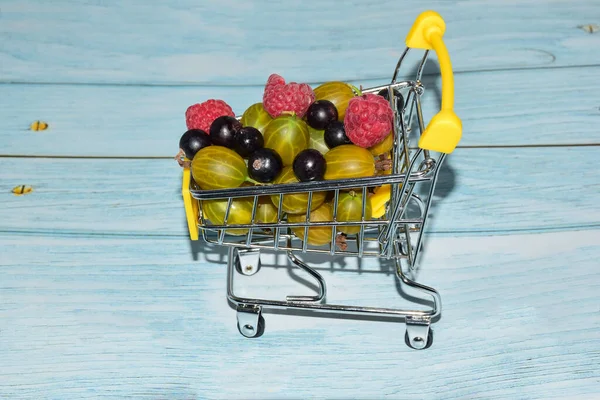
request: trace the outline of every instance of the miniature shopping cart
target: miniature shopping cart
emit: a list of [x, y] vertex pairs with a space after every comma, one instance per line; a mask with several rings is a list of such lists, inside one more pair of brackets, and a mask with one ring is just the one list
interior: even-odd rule
[[[411, 348], [422, 349], [431, 345], [430, 324], [441, 312], [441, 300], [438, 292], [409, 278], [410, 272], [416, 268], [422, 246], [426, 222], [440, 170], [446, 156], [453, 151], [461, 138], [462, 131], [461, 120], [453, 113], [454, 87], [450, 59], [442, 39], [446, 24], [436, 12], [428, 11], [418, 16], [406, 39], [406, 49], [399, 59], [390, 84], [363, 89], [362, 93], [375, 93], [387, 88], [389, 101], [394, 113], [393, 135], [394, 143], [391, 153], [392, 169], [390, 174], [355, 179], [303, 182], [286, 184], [240, 187], [233, 189], [201, 190], [193, 181], [189, 168], [184, 168], [182, 190], [190, 237], [228, 248], [227, 298], [237, 307], [237, 322], [240, 333], [247, 337], [260, 336], [264, 330], [263, 309], [299, 309], [340, 313], [382, 315], [403, 318], [406, 325], [406, 342]], [[432, 307], [426, 311], [331, 304], [326, 302], [326, 284], [321, 274], [301, 260], [298, 254], [317, 253], [327, 256], [374, 257], [393, 263], [397, 277], [401, 283], [432, 297]], [[313, 277], [318, 285], [318, 294], [314, 296], [289, 296], [284, 300], [239, 297], [233, 290], [234, 274], [253, 275], [259, 270], [261, 249], [285, 252], [293, 265]], [[421, 78], [428, 54], [432, 49], [436, 52], [442, 79], [441, 111], [434, 116], [426, 127], [420, 102], [425, 90]], [[362, 190], [362, 220], [345, 222], [337, 220], [337, 200], [342, 190]], [[304, 222], [289, 222], [281, 210], [283, 196], [296, 193], [308, 194], [307, 216]], [[309, 214], [314, 193], [326, 191], [333, 195], [333, 221], [310, 222]], [[369, 189], [389, 185], [389, 197], [382, 217], [373, 219], [364, 219]], [[255, 223], [258, 203], [261, 196], [279, 196], [279, 213], [276, 223]], [[227, 224], [232, 202], [241, 197], [253, 199], [252, 221], [248, 224]], [[418, 67], [415, 80], [397, 81], [398, 73], [403, 61], [411, 48], [424, 50], [424, 54]], [[204, 218], [202, 210], [202, 201], [216, 199], [228, 202], [223, 224], [214, 224]], [[313, 246], [293, 233], [303, 228], [305, 238], [309, 229], [321, 226], [331, 228], [331, 243], [323, 246]], [[344, 236], [344, 246], [340, 246], [339, 231], [344, 225], [360, 225], [359, 233]], [[405, 100], [400, 110], [393, 89], [398, 90]], [[248, 233], [229, 235], [230, 229]]]

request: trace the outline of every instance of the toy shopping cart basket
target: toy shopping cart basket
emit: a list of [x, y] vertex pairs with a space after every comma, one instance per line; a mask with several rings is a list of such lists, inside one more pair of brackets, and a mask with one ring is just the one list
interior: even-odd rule
[[[377, 93], [385, 88], [394, 114], [393, 133], [394, 143], [390, 153], [391, 169], [390, 173], [352, 179], [328, 180], [255, 186], [243, 186], [232, 189], [201, 190], [194, 182], [189, 167], [184, 167], [182, 192], [191, 240], [202, 239], [209, 243], [229, 247], [227, 297], [237, 308], [237, 322], [240, 333], [247, 337], [259, 336], [265, 328], [261, 310], [268, 308], [313, 310], [354, 314], [374, 314], [399, 317], [406, 322], [406, 342], [411, 348], [422, 349], [431, 345], [430, 324], [441, 312], [441, 298], [436, 290], [410, 279], [404, 271], [414, 269], [418, 261], [428, 214], [440, 169], [446, 156], [454, 150], [461, 137], [462, 124], [453, 111], [454, 90], [453, 77], [449, 55], [442, 39], [446, 24], [436, 12], [428, 11], [419, 15], [406, 38], [406, 49], [399, 59], [390, 84], [363, 89], [362, 93]], [[402, 283], [430, 296], [433, 300], [431, 308], [426, 311], [331, 304], [326, 303], [326, 284], [322, 276], [296, 255], [306, 253], [320, 253], [326, 256], [376, 257], [394, 263], [397, 276]], [[253, 276], [260, 268], [260, 249], [286, 252], [290, 262], [313, 277], [318, 284], [318, 294], [314, 296], [289, 296], [284, 300], [239, 297], [233, 290], [234, 273]], [[426, 90], [420, 81], [428, 54], [432, 49], [436, 52], [441, 72], [442, 88], [441, 110], [425, 125], [420, 100]], [[362, 197], [362, 214], [360, 220], [342, 221], [337, 219], [338, 198], [350, 189]], [[403, 60], [411, 48], [425, 50], [414, 80], [396, 81]], [[284, 196], [307, 195], [306, 216], [291, 218], [281, 211]], [[328, 194], [333, 210], [333, 218], [315, 220], [311, 216], [312, 205], [322, 193]], [[220, 200], [226, 207], [224, 221], [218, 225], [206, 219], [202, 208], [206, 201]], [[256, 218], [261, 199], [271, 199], [277, 207], [277, 219], [270, 223], [258, 222]], [[233, 223], [234, 205], [240, 198], [250, 199], [252, 217], [249, 223]], [[331, 235], [329, 244], [318, 246], [311, 245], [307, 239], [311, 229], [319, 230]], [[368, 201], [374, 195], [386, 196], [378, 216], [367, 215]], [[339, 233], [350, 225], [355, 227], [353, 234]], [[396, 97], [399, 92], [405, 101], [397, 102]], [[423, 185], [426, 190], [416, 190]]]

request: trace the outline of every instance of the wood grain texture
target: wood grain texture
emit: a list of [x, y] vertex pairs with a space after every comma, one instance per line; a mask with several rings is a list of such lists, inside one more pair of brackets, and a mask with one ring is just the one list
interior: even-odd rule
[[600, 35], [587, 33], [578, 26], [599, 22], [600, 9], [595, 2], [574, 2], [570, 0], [537, 1], [531, 0], [496, 1], [481, 0], [461, 1], [432, 0], [425, 5], [419, 0], [404, 1], [384, 0], [355, 2], [342, 5], [336, 0], [291, 1], [279, 6], [265, 0], [252, 2], [179, 0], [161, 4], [139, 0], [125, 2], [85, 2], [62, 0], [49, 3], [42, 0], [3, 0], [2, 5], [2, 23], [0, 27], [0, 79], [5, 82], [71, 82], [167, 84], [176, 83], [227, 84], [263, 84], [270, 73], [277, 72], [290, 79], [314, 82], [335, 79], [347, 80], [389, 77], [404, 46], [404, 39], [418, 14], [427, 9], [437, 10], [444, 18], [447, 25], [446, 40], [456, 71], [600, 64], [598, 52], [589, 50], [600, 47]]
[[[43, 232], [51, 234], [105, 235], [124, 234], [185, 237], [187, 233], [180, 191], [181, 170], [174, 160], [18, 159], [3, 158], [0, 162], [0, 229], [4, 232]], [[598, 147], [569, 148], [525, 149], [458, 149], [448, 160], [442, 170], [436, 198], [430, 212], [429, 230], [438, 234], [451, 235], [477, 232], [485, 234], [523, 230], [532, 231], [597, 227], [600, 223], [600, 211], [597, 206], [600, 187], [597, 170], [590, 168], [580, 168], [597, 155]], [[27, 196], [15, 196], [10, 191], [15, 185], [30, 184], [35, 190]]]
[[[261, 399], [304, 398], [543, 399], [560, 398], [597, 399], [600, 394], [600, 270], [600, 176], [597, 169], [599, 112], [600, 32], [587, 32], [579, 26], [600, 23], [600, 8], [595, 1], [548, 0], [430, 0], [340, 2], [335, 0], [272, 2], [174, 0], [166, 3], [140, 1], [2, 0], [0, 10], [0, 399]], [[456, 111], [463, 121], [464, 140], [442, 169], [417, 279], [441, 291], [443, 310], [441, 319], [435, 322], [433, 348], [414, 352], [404, 344], [405, 325], [391, 320], [336, 318], [304, 313], [265, 312], [266, 332], [259, 340], [244, 339], [236, 329], [235, 310], [226, 302], [225, 250], [188, 240], [180, 189], [181, 171], [174, 160], [187, 106], [213, 97], [227, 100], [238, 114], [261, 98], [265, 78], [275, 71], [290, 81], [320, 82], [335, 79], [368, 86], [388, 82], [414, 17], [427, 8], [441, 12], [447, 23], [446, 41], [456, 73]], [[327, 280], [329, 302], [368, 306], [425, 308], [399, 286], [389, 265], [370, 259], [305, 257]], [[312, 294], [302, 273], [289, 268], [282, 257], [264, 256], [262, 270], [254, 277], [236, 280], [236, 291], [243, 295]], [[439, 77], [434, 56], [426, 69], [425, 117], [427, 121], [439, 108]], [[31, 132], [27, 126], [37, 119], [50, 123], [47, 131]], [[32, 185], [33, 193], [17, 197], [10, 192], [16, 185]], [[413, 72], [410, 63], [402, 75]]]
[[[0, 154], [17, 155], [126, 156], [172, 156], [176, 155], [179, 138], [186, 129], [184, 113], [189, 105], [212, 98], [218, 98], [226, 100], [240, 116], [249, 105], [262, 101], [262, 87], [125, 87], [45, 85], [2, 85], [0, 100]], [[463, 122], [463, 137], [459, 146], [567, 144], [600, 143], [600, 134], [597, 127], [600, 123], [600, 84], [597, 78], [600, 72], [600, 67], [535, 71], [504, 71], [464, 74], [456, 77], [456, 110]], [[429, 88], [423, 98], [424, 116], [427, 122], [439, 109], [439, 92], [441, 83], [436, 79], [426, 79], [425, 85]], [[28, 131], [31, 122], [40, 119], [49, 123], [49, 129], [42, 132]], [[354, 82], [368, 87], [386, 83], [382, 81]]]
[[[285, 313], [265, 313], [266, 333], [258, 340], [245, 339], [236, 331], [235, 313], [225, 299], [225, 270], [213, 248], [192, 248], [182, 239], [74, 238], [38, 237], [16, 235], [0, 236], [0, 254], [20, 257], [0, 257], [0, 355], [0, 398], [15, 400], [35, 398], [85, 399], [92, 398], [180, 399], [415, 398], [423, 399], [592, 398], [598, 391], [600, 352], [600, 317], [596, 292], [600, 289], [600, 273], [597, 267], [600, 230], [492, 237], [433, 238], [424, 255], [418, 279], [439, 289], [443, 300], [442, 318], [433, 325], [435, 340], [430, 350], [413, 351], [403, 343], [404, 325], [393, 321], [326, 318]], [[350, 304], [421, 307], [401, 298], [393, 276], [384, 264], [364, 262], [360, 265], [353, 259], [313, 260], [329, 284], [328, 301]], [[274, 257], [264, 257], [265, 265], [258, 274], [240, 284], [236, 290], [278, 298], [279, 293], [311, 293], [293, 278], [304, 276], [287, 268], [272, 268]]]

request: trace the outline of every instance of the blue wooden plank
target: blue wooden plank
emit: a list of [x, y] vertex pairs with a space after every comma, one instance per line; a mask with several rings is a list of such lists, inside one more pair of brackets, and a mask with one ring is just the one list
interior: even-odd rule
[[427, 9], [434, 9], [443, 15], [447, 23], [447, 43], [456, 71], [600, 64], [598, 52], [589, 50], [600, 47], [600, 35], [588, 33], [578, 26], [599, 22], [600, 10], [595, 2], [577, 2], [562, 0], [543, 3], [528, 0], [502, 1], [460, 1], [432, 0], [425, 5], [418, 0], [400, 2], [392, 0], [365, 1], [342, 5], [337, 0], [293, 1], [277, 5], [265, 0], [250, 3], [239, 0], [203, 2], [180, 0], [163, 3], [138, 1], [118, 2], [84, 2], [69, 0], [46, 2], [42, 0], [3, 0], [2, 5], [2, 24], [0, 28], [0, 77], [1, 81], [128, 83], [227, 83], [262, 84], [270, 73], [278, 72], [292, 80], [320, 81], [334, 79], [347, 80], [388, 77], [404, 47], [403, 41], [417, 15]]
[[[127, 235], [185, 237], [187, 232], [180, 190], [181, 169], [174, 160], [21, 159], [3, 158], [0, 162], [0, 230], [4, 232], [39, 232], [64, 235]], [[429, 232], [441, 235], [509, 233], [516, 230], [535, 231], [597, 227], [600, 223], [600, 212], [598, 205], [600, 189], [597, 170], [583, 167], [598, 154], [598, 147], [576, 147], [572, 148], [525, 149], [458, 149], [450, 156], [441, 173], [439, 185], [430, 214]], [[27, 196], [15, 196], [10, 191], [15, 185], [31, 185], [35, 190]]]
[[[0, 100], [0, 154], [20, 155], [119, 156], [175, 156], [180, 135], [186, 130], [184, 114], [189, 105], [212, 98], [219, 98], [228, 102], [237, 114], [242, 114], [247, 107], [262, 100], [263, 87], [118, 87], [51, 85], [2, 85]], [[463, 74], [456, 77], [456, 110], [463, 122], [463, 136], [460, 146], [567, 144], [600, 143], [600, 134], [596, 128], [600, 122], [597, 99], [600, 86], [597, 77], [600, 72], [600, 67], [535, 71], [509, 71]], [[436, 80], [425, 80], [427, 89], [423, 98], [426, 121], [439, 110], [439, 96], [440, 82]], [[49, 122], [49, 129], [43, 132], [28, 131], [30, 123], [39, 119]], [[384, 81], [356, 81], [357, 85], [374, 86]]]
[[[225, 267], [216, 261], [220, 253], [204, 247], [190, 249], [188, 241], [179, 239], [67, 238], [0, 235], [0, 318], [2, 325], [0, 348], [0, 397], [12, 399], [40, 398], [83, 399], [103, 397], [188, 399], [195, 398], [386, 398], [501, 399], [594, 398], [600, 395], [598, 364], [600, 360], [600, 317], [598, 313], [600, 230], [527, 235], [450, 238], [435, 237], [425, 251], [418, 279], [439, 289], [443, 302], [442, 318], [434, 324], [434, 344], [428, 351], [412, 351], [403, 343], [404, 325], [390, 321], [330, 318], [266, 313], [266, 332], [258, 341], [241, 338], [235, 326], [235, 313], [225, 298]], [[410, 303], [401, 299], [389, 269], [367, 261], [360, 266], [355, 258], [334, 261], [320, 260], [315, 265], [329, 283], [328, 299], [348, 304], [405, 306]], [[287, 268], [272, 268], [273, 257], [266, 257], [264, 268], [241, 286], [266, 296], [310, 291], [294, 280]]]

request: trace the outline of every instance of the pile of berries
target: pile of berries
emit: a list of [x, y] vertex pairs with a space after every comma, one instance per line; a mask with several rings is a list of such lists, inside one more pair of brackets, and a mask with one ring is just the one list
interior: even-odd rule
[[[250, 181], [257, 183], [272, 183], [286, 166], [291, 166], [298, 181], [326, 180], [328, 151], [337, 147], [347, 145], [368, 150], [375, 156], [386, 155], [393, 145], [392, 128], [394, 121], [394, 112], [389, 104], [387, 88], [376, 94], [367, 93], [363, 94], [354, 86], [338, 81], [326, 82], [314, 89], [306, 83], [286, 82], [284, 78], [276, 74], [268, 76], [264, 89], [262, 101], [247, 108], [240, 119], [236, 118], [233, 110], [224, 100], [212, 99], [189, 106], [185, 113], [187, 130], [179, 140], [180, 153], [176, 156], [181, 166], [189, 166], [197, 153], [206, 146], [219, 146], [235, 152], [244, 159]], [[403, 97], [395, 90], [398, 112], [403, 108]], [[336, 179], [331, 173], [329, 179]]]
[[[180, 138], [177, 160], [183, 166], [190, 168], [192, 180], [203, 190], [226, 189], [250, 185], [275, 185], [314, 181], [363, 178], [391, 172], [391, 153], [394, 143], [393, 131], [394, 115], [386, 88], [376, 94], [366, 93], [344, 82], [336, 81], [326, 82], [314, 88], [305, 83], [285, 82], [284, 78], [272, 73], [265, 84], [262, 100], [248, 107], [239, 120], [225, 100], [213, 99], [190, 106], [185, 113], [187, 130]], [[254, 204], [252, 197], [208, 200], [202, 200], [202, 216], [214, 224], [223, 224], [227, 218], [229, 226], [256, 223], [274, 224], [284, 217], [290, 222], [304, 222], [310, 204], [310, 222], [332, 222], [335, 203], [337, 221], [365, 221], [384, 217], [390, 197], [390, 184], [369, 188], [366, 200], [360, 190], [340, 190], [337, 197], [330, 191], [314, 191], [311, 198], [308, 193], [300, 193], [258, 196], [258, 203]], [[326, 226], [310, 227], [306, 238], [304, 228], [291, 228], [295, 235], [315, 246], [327, 245], [332, 239], [332, 228]], [[362, 229], [360, 225], [339, 225], [336, 245], [343, 249], [345, 236], [358, 234]], [[402, 95], [394, 89], [395, 107], [401, 113], [404, 105]], [[247, 234], [248, 228], [234, 228], [226, 231], [235, 235]]]

